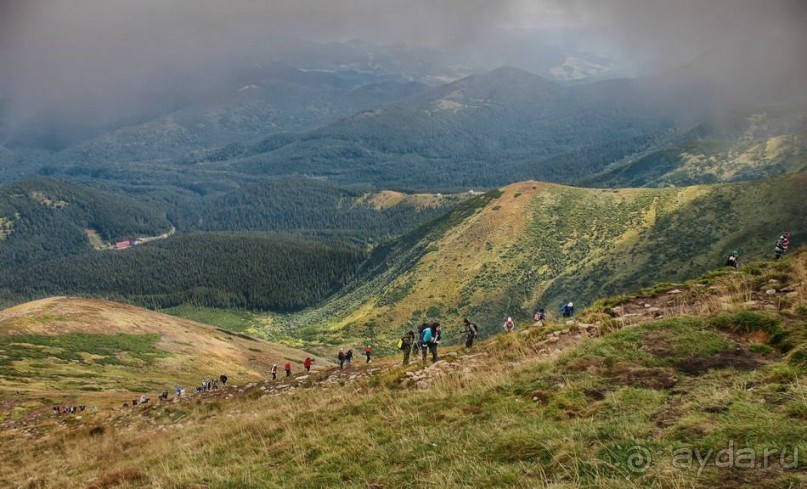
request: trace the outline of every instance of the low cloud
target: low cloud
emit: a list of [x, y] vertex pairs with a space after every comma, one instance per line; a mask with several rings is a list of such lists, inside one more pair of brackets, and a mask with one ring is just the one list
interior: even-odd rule
[[[507, 45], [500, 39], [513, 31], [560, 32], [593, 52], [605, 52], [644, 73], [667, 70], [702, 56], [714, 55], [714, 78], [725, 84], [737, 77], [753, 78], [774, 89], [806, 82], [807, 58], [802, 51], [807, 44], [807, 4], [801, 0], [678, 0], [674, 2], [637, 0], [219, 0], [1, 0], [0, 11], [0, 100], [8, 113], [20, 120], [41, 118], [45, 115], [113, 120], [147, 98], [171, 100], [215, 82], [218, 76], [240, 60], [270, 59], [304, 38], [322, 42], [361, 39], [378, 43], [402, 43], [439, 50], [447, 60], [457, 53], [473, 59], [473, 50], [513, 49], [514, 56], [504, 52], [499, 59], [529, 67], [531, 53], [537, 52], [526, 37], [523, 46]], [[495, 68], [496, 56], [479, 57], [479, 62]]]

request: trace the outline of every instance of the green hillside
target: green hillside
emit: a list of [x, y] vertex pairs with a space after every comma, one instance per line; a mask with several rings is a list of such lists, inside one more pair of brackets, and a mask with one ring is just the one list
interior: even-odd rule
[[[354, 188], [341, 187], [313, 179], [288, 177], [263, 180], [222, 195], [214, 195], [181, 203], [172, 217], [180, 230], [205, 231], [255, 231], [293, 234], [316, 238], [362, 243], [385, 241], [406, 233], [447, 213], [455, 205], [465, 199], [467, 195], [408, 194], [386, 191], [378, 192]], [[393, 200], [383, 197], [397, 195]]]
[[[0, 151], [0, 161], [8, 161], [12, 168], [0, 171], [0, 179], [33, 172], [96, 181], [171, 198], [187, 193], [203, 195], [231, 192], [265, 177], [309, 176], [341, 185], [451, 192], [494, 188], [514, 181], [537, 180], [596, 187], [643, 187], [680, 186], [760, 179], [803, 170], [806, 127], [804, 106], [740, 109], [725, 115], [712, 105], [717, 102], [690, 80], [668, 80], [664, 76], [561, 85], [514, 68], [503, 68], [433, 87], [390, 80], [378, 82], [371, 76], [308, 72], [285, 67], [276, 72], [254, 74], [256, 82], [233, 88], [172, 113], [138, 125], [118, 129], [51, 155], [41, 152]], [[28, 169], [20, 168], [20, 159], [27, 159]]]
[[366, 254], [364, 250], [280, 236], [221, 234], [184, 234], [167, 240], [120, 251], [102, 251], [46, 261], [22, 267], [0, 269], [0, 300], [10, 304], [55, 295], [73, 295], [99, 297], [133, 303], [152, 308], [170, 307], [182, 304], [227, 308], [246, 308], [275, 311], [292, 311], [316, 304], [345, 285], [356, 273]]
[[[102, 300], [56, 297], [22, 304], [0, 312], [0, 397], [9, 401], [14, 391], [21, 392], [38, 402], [46, 402], [55, 395], [61, 398], [82, 398], [84, 403], [105, 401], [118, 396], [131, 400], [130, 393], [158, 393], [182, 385], [190, 391], [204, 378], [217, 377], [225, 371], [234, 379], [260, 380], [272, 364], [290, 360], [297, 364], [307, 356], [304, 352], [262, 341], [243, 334], [234, 333], [127, 305]], [[0, 401], [0, 421], [4, 421], [7, 414], [5, 401]]]
[[82, 185], [49, 179], [39, 178], [8, 184], [0, 187], [0, 268], [6, 272], [44, 260], [91, 252], [92, 248], [88, 235], [97, 236], [100, 241], [110, 242], [147, 236], [155, 236], [169, 231], [171, 224], [167, 219], [165, 211], [158, 206], [125, 195], [113, 194]]
[[[771, 489], [803, 487], [807, 481], [805, 408], [807, 255], [803, 252], [779, 262], [756, 263], [743, 270], [709, 274], [673, 291], [646, 292], [635, 296], [605, 299], [570, 323], [554, 322], [475, 343], [471, 350], [441, 346], [441, 361], [433, 365], [416, 361], [403, 368], [398, 355], [339, 370], [328, 367], [275, 380], [255, 378], [249, 371], [235, 378], [227, 388], [132, 409], [119, 407], [132, 393], [116, 391], [70, 395], [52, 390], [47, 401], [30, 391], [0, 400], [0, 413], [8, 415], [0, 427], [5, 456], [0, 461], [0, 484], [10, 487], [188, 487], [231, 488], [454, 487], [726, 489], [744, 487]], [[219, 345], [223, 339], [187, 325], [171, 324], [160, 331], [186, 330], [206, 348]], [[50, 404], [84, 404], [99, 405], [98, 414], [54, 415]], [[261, 362], [272, 358], [271, 344], [254, 343], [255, 355]], [[183, 355], [183, 343], [165, 337], [160, 348]], [[108, 306], [118, 319], [126, 318], [112, 305], [93, 304], [103, 314]], [[237, 341], [226, 351], [237, 355], [243, 342]], [[45, 318], [29, 315], [32, 328]], [[89, 317], [81, 327], [103, 324]], [[460, 335], [456, 327], [447, 326], [446, 335]]]
[[807, 113], [802, 109], [795, 108], [788, 110], [759, 111], [748, 114], [727, 116], [704, 123], [658, 148], [633, 155], [613, 165], [602, 174], [583, 181], [586, 186], [625, 187], [646, 187], [682, 186], [706, 183], [714, 183], [761, 179], [784, 174], [801, 172], [807, 170]]
[[[297, 310], [315, 305], [350, 282], [365, 259], [368, 247], [393, 239], [447, 213], [468, 195], [409, 194], [391, 191], [375, 192], [337, 187], [327, 183], [299, 178], [260, 181], [229, 193], [217, 193], [201, 197], [180, 194], [174, 196], [140, 195], [118, 189], [113, 193], [96, 190], [97, 185], [77, 185], [45, 178], [0, 186], [0, 303], [8, 305], [51, 295], [90, 295], [161, 308], [189, 304], [200, 306], [279, 311]], [[115, 241], [139, 238], [142, 243], [128, 250], [114, 250]]]
[[[674, 122], [661, 112], [643, 105], [640, 94], [631, 83], [624, 82], [565, 87], [515, 68], [502, 68], [483, 75], [476, 75], [420, 93], [398, 104], [364, 111], [321, 128], [297, 135], [282, 135], [233, 153], [210, 153], [198, 161], [201, 168], [261, 175], [307, 174], [321, 176], [342, 183], [361, 183], [379, 186], [402, 186], [415, 189], [491, 187], [529, 178], [569, 182], [593, 175], [605, 165], [645, 147], [648, 138], [671, 127]], [[613, 159], [606, 161], [567, 158], [561, 166], [555, 158], [596, 146], [606, 146]]]
[[687, 187], [682, 189], [645, 189], [605, 190], [576, 188], [532, 182], [515, 184], [462, 204], [450, 215], [381, 249], [363, 266], [362, 278], [332, 299], [323, 308], [255, 321], [252, 331], [273, 338], [324, 346], [338, 344], [347, 339], [376, 339], [385, 344], [405, 327], [436, 319], [458, 325], [464, 316], [481, 324], [484, 335], [496, 333], [508, 315], [525, 322], [539, 306], [555, 314], [566, 300], [584, 307], [603, 295], [621, 293], [662, 282], [680, 282], [722, 266], [727, 253], [737, 248], [743, 261], [771, 257], [777, 234], [791, 228], [795, 245], [807, 240], [807, 207], [802, 196], [807, 184], [807, 175], [800, 174], [752, 184]]

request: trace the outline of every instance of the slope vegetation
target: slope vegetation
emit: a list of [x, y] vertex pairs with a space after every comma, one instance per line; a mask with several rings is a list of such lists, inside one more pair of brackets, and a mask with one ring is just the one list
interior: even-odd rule
[[724, 117], [700, 125], [694, 129], [675, 137], [660, 148], [635, 154], [610, 166], [606, 171], [596, 177], [584, 180], [585, 185], [615, 187], [651, 187], [678, 186], [760, 179], [784, 174], [803, 172], [807, 167], [807, 112], [797, 107], [791, 110], [768, 111]]
[[[466, 203], [428, 229], [422, 229], [381, 250], [365, 266], [366, 280], [329, 302], [324, 308], [273, 320], [272, 324], [285, 321], [287, 334], [316, 341], [339, 343], [342, 338], [377, 338], [385, 344], [404, 327], [436, 319], [455, 325], [467, 316], [481, 325], [486, 335], [496, 331], [508, 316], [527, 321], [538, 306], [556, 312], [566, 300], [585, 306], [604, 294], [616, 294], [661, 282], [680, 282], [721, 266], [728, 251], [739, 249], [743, 260], [770, 257], [777, 235], [784, 229], [793, 229], [795, 244], [804, 242], [807, 207], [801, 196], [807, 185], [807, 175], [800, 174], [759, 183], [667, 189], [596, 190], [532, 182], [515, 184]], [[328, 324], [326, 336], [317, 327]]]
[[105, 301], [74, 298], [57, 297], [24, 304], [0, 312], [0, 390], [4, 395], [17, 391], [31, 399], [108, 398], [111, 392], [144, 392], [152, 394], [181, 385], [191, 390], [205, 378], [216, 377], [224, 371], [234, 379], [244, 380], [262, 378], [272, 364], [290, 360], [298, 364], [307, 356], [304, 352], [268, 343], [252, 338], [131, 306]]
[[87, 234], [98, 236], [101, 241], [112, 242], [144, 236], [160, 235], [172, 228], [164, 210], [154, 204], [138, 200], [133, 197], [105, 192], [87, 186], [44, 178], [38, 178], [0, 186], [0, 269], [6, 270], [50, 259], [91, 252], [92, 248]]
[[[272, 381], [256, 382], [136, 410], [108, 409], [82, 418], [41, 416], [33, 408], [0, 430], [6, 455], [0, 463], [0, 482], [8, 486], [166, 487], [441, 487], [732, 488], [743, 486], [764, 488], [803, 487], [807, 466], [800, 454], [806, 449], [805, 377], [807, 253], [780, 261], [704, 276], [677, 289], [604, 300], [569, 323], [550, 322], [543, 328], [528, 328], [476, 344], [472, 350], [442, 349], [443, 360], [433, 365], [398, 366], [398, 358], [383, 359], [372, 364]], [[645, 302], [664, 306], [646, 312]], [[71, 468], [62, 471], [55, 459]]]
[[292, 177], [265, 180], [247, 185], [223, 195], [214, 195], [182, 205], [175, 213], [178, 228], [186, 230], [205, 231], [257, 231], [296, 234], [309, 237], [361, 243], [385, 241], [410, 231], [443, 215], [459, 202], [465, 199], [468, 195], [453, 195], [415, 194], [387, 191], [374, 191], [342, 187], [313, 179]]
[[203, 160], [203, 167], [261, 175], [308, 174], [326, 177], [338, 182], [404, 186], [417, 189], [487, 187], [528, 178], [568, 182], [591, 175], [602, 168], [593, 162], [567, 158], [560, 165], [554, 158], [586, 148], [606, 145], [612, 160], [598, 162], [603, 166], [644, 146], [648, 138], [670, 127], [672, 121], [638, 101], [642, 96], [633, 85], [625, 81], [577, 87], [564, 87], [516, 68], [502, 68], [489, 73], [473, 76], [420, 93], [398, 104], [364, 111], [321, 128], [298, 135], [272, 137], [239, 153], [213, 154]]
[[366, 257], [366, 252], [360, 249], [280, 236], [205, 233], [201, 234], [188, 234], [122, 251], [99, 251], [0, 271], [0, 300], [14, 303], [50, 295], [81, 295], [119, 300], [153, 308], [177, 306], [184, 303], [223, 308], [247, 308], [280, 312], [297, 310], [315, 305], [351, 281]]

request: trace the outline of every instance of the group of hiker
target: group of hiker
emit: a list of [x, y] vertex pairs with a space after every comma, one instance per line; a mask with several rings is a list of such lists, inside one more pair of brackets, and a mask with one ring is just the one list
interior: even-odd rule
[[[780, 234], [774, 247], [774, 259], [779, 260], [788, 251], [791, 240], [791, 231], [785, 231]], [[740, 267], [740, 262], [739, 258], [740, 254], [738, 250], [733, 250], [727, 257], [724, 266], [734, 268], [736, 269]]]
[[780, 235], [774, 248], [775, 255], [775, 259], [778, 260], [787, 252], [790, 245], [791, 233], [790, 231], [785, 231]]
[[[337, 359], [339, 364], [340, 370], [344, 370], [345, 366], [350, 366], [352, 362], [353, 356], [353, 350], [349, 349], [346, 351], [341, 347], [337, 355]], [[364, 350], [366, 358], [366, 363], [371, 363], [372, 359], [372, 349], [370, 345], [367, 345]]]
[[[53, 408], [54, 414], [59, 415], [74, 414], [84, 412], [87, 407], [86, 405], [80, 405], [78, 406], [54, 406]], [[97, 406], [92, 406], [91, 412], [94, 414], [98, 412]]]
[[196, 387], [196, 392], [199, 393], [210, 391], [218, 389], [219, 380], [221, 379], [222, 385], [226, 385], [226, 381], [227, 379], [226, 375], [222, 374], [219, 379], [205, 379], [201, 383], [201, 385]]
[[[306, 357], [303, 362], [303, 367], [306, 372], [310, 372], [312, 366], [315, 361], [315, 359], [311, 357]], [[292, 365], [290, 361], [285, 361], [287, 362], [283, 365], [283, 369], [286, 377], [290, 377], [292, 374]], [[270, 369], [270, 373], [272, 377], [272, 380], [277, 380], [279, 370], [279, 366], [274, 363]]]
[[[442, 337], [442, 327], [438, 321], [431, 323], [423, 323], [419, 328], [417, 333], [413, 330], [406, 332], [398, 341], [398, 348], [403, 354], [403, 364], [408, 366], [412, 353], [416, 356], [420, 353], [422, 362], [426, 362], [430, 353], [432, 362], [438, 362], [438, 350]], [[465, 317], [463, 331], [465, 338], [465, 348], [472, 348], [475, 340], [479, 337], [480, 328]], [[547, 318], [545, 308], [539, 308], [534, 315], [533, 326], [542, 327]], [[572, 302], [562, 304], [562, 314], [566, 317], [571, 317], [574, 313], [574, 306]], [[516, 324], [512, 317], [508, 317], [503, 326], [504, 332], [511, 332], [516, 328]], [[342, 353], [340, 350], [340, 360]]]
[[[131, 403], [132, 407], [148, 404], [151, 399], [144, 395], [146, 394], [142, 394], [139, 399], [137, 398], [132, 399]], [[167, 399], [167, 392], [164, 392], [165, 396], [159, 395], [161, 401]], [[128, 401], [125, 401], [123, 405], [124, 409], [129, 407]]]
[[[442, 327], [438, 321], [432, 323], [423, 323], [418, 329], [417, 335], [414, 330], [410, 330], [401, 337], [398, 342], [398, 347], [403, 353], [403, 364], [408, 365], [412, 352], [416, 355], [421, 354], [422, 362], [426, 363], [429, 353], [433, 363], [438, 362], [438, 351], [439, 345], [442, 339]], [[466, 334], [473, 337], [469, 339], [472, 345], [473, 340], [478, 334], [478, 329], [466, 319]]]
[[[273, 380], [277, 380], [278, 370], [278, 365], [274, 363], [270, 370], [271, 375]], [[285, 369], [286, 376], [291, 376], [291, 371], [292, 367], [290, 362], [286, 362], [284, 366], [284, 371]]]
[[[222, 386], [226, 386], [229, 377], [223, 373], [217, 378], [204, 379], [199, 386], [195, 389], [197, 394], [201, 394], [208, 391], [217, 390], [220, 381]], [[151, 399], [144, 394], [138, 398], [131, 399], [131, 407], [148, 404]], [[177, 385], [174, 390], [176, 398], [186, 398], [186, 390], [184, 387]], [[169, 400], [169, 392], [166, 390], [159, 394], [158, 398], [160, 402], [167, 401]], [[122, 408], [130, 408], [129, 401], [124, 401]]]

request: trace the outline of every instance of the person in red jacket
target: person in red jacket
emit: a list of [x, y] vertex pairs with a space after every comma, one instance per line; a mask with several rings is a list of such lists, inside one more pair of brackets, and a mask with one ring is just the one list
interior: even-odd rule
[[366, 362], [366, 363], [370, 363], [371, 361], [371, 356], [372, 350], [371, 352], [371, 348], [369, 345], [365, 348]]
[[308, 357], [304, 360], [304, 367], [307, 372], [310, 372], [310, 369], [314, 360], [312, 358]]
[[286, 374], [287, 378], [289, 376], [291, 376], [291, 366], [290, 362], [286, 362], [285, 366], [284, 367]]

